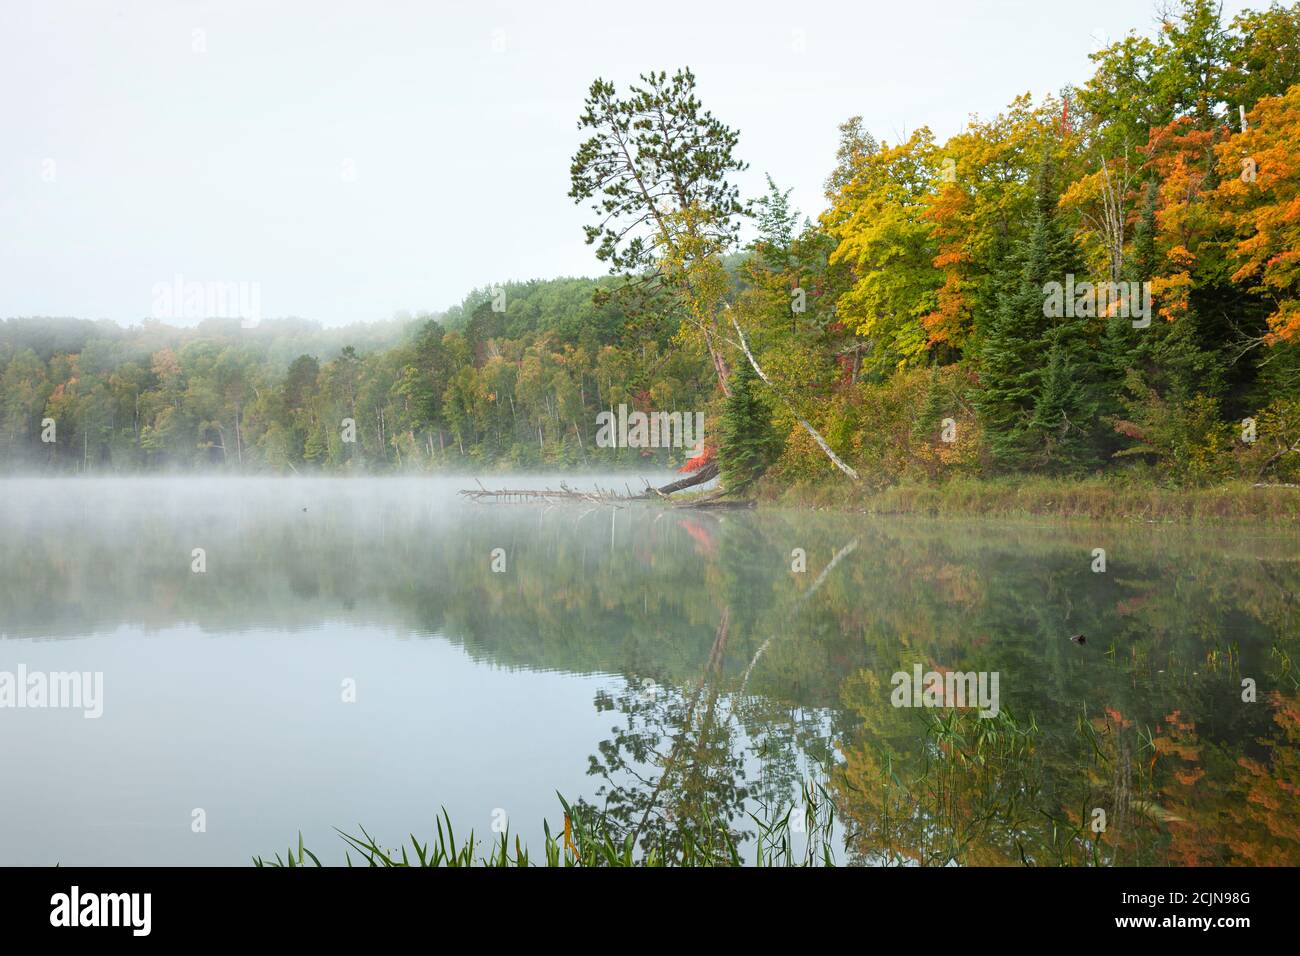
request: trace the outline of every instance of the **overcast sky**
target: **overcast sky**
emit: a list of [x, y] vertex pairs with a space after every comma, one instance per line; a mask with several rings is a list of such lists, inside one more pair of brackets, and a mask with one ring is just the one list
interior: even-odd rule
[[[445, 309], [474, 287], [506, 280], [603, 273], [582, 237], [583, 211], [567, 198], [569, 161], [580, 138], [575, 122], [591, 79], [601, 76], [624, 86], [643, 71], [691, 66], [705, 106], [741, 132], [738, 154], [752, 165], [741, 185], [753, 196], [769, 172], [806, 215], [822, 210], [822, 183], [833, 162], [838, 122], [860, 113], [872, 134], [892, 142], [927, 123], [940, 141], [958, 130], [971, 112], [990, 117], [1022, 91], [1040, 96], [1088, 78], [1090, 49], [1131, 29], [1155, 32], [1151, 0], [910, 0], [678, 2], [451, 2], [188, 0], [0, 0], [0, 316], [67, 315], [135, 322], [151, 314], [154, 286], [175, 281], [259, 283], [262, 316], [297, 315], [333, 324]], [[1247, 3], [1225, 0], [1229, 19]]]

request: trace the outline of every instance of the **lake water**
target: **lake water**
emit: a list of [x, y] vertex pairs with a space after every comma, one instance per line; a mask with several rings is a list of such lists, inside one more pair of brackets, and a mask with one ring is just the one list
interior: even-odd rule
[[[840, 863], [1300, 863], [1300, 695], [1300, 550], [1294, 530], [919, 520], [798, 511], [688, 511], [639, 506], [471, 504], [454, 493], [470, 479], [157, 479], [0, 481], [0, 674], [102, 674], [98, 718], [77, 707], [0, 706], [0, 864], [243, 864], [302, 839], [327, 862], [342, 862], [344, 847], [334, 830], [365, 828], [391, 846], [412, 832], [428, 838], [443, 807], [459, 831], [491, 837], [495, 821], [535, 843], [563, 819], [556, 793], [607, 809], [615, 824], [668, 847], [705, 821], [726, 821], [748, 853], [758, 816], [782, 812], [802, 785], [823, 788], [837, 815], [832, 842]], [[997, 675], [996, 717], [968, 708], [898, 706], [893, 674]]]

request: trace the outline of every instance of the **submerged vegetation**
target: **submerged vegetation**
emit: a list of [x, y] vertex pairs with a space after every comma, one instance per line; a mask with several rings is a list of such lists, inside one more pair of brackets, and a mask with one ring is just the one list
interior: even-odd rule
[[[765, 197], [744, 201], [734, 183], [741, 135], [699, 104], [692, 72], [647, 73], [626, 96], [603, 79], [592, 84], [578, 124], [587, 136], [572, 159], [571, 198], [592, 208], [587, 237], [610, 277], [511, 283], [475, 291], [446, 314], [327, 333], [299, 321], [210, 319], [187, 331], [150, 320], [136, 329], [74, 320], [10, 319], [0, 325], [0, 458], [6, 467], [61, 472], [216, 469], [273, 473], [681, 466], [692, 449], [597, 446], [595, 416], [623, 405], [640, 412], [707, 412], [706, 461], [716, 457], [736, 491], [845, 483], [848, 497], [895, 489], [879, 507], [930, 513], [973, 507], [1009, 514], [1040, 507], [1007, 499], [1005, 488], [1027, 476], [1094, 482], [1079, 494], [1100, 503], [1098, 476], [1121, 477], [1131, 486], [1221, 488], [1228, 482], [1288, 486], [1300, 482], [1300, 238], [1293, 212], [1300, 190], [1300, 4], [1244, 12], [1225, 24], [1214, 0], [1181, 0], [1152, 39], [1132, 32], [1093, 55], [1094, 76], [1035, 103], [1026, 94], [940, 143], [924, 125], [900, 144], [877, 140], [856, 117], [845, 121], [820, 216], [803, 220], [771, 177]], [[1152, 497], [1155, 514], [1257, 516], [1281, 498], [1228, 489], [1215, 499]], [[1129, 508], [1084, 501], [1078, 514]], [[741, 244], [746, 219], [757, 236]]]

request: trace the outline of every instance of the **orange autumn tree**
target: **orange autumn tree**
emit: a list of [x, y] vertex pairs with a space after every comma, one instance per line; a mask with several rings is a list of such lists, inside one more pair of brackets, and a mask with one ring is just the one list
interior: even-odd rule
[[970, 196], [955, 184], [948, 184], [935, 195], [923, 216], [934, 224], [939, 250], [932, 264], [944, 273], [944, 283], [936, 294], [936, 308], [920, 318], [930, 346], [945, 345], [956, 348], [963, 344], [973, 324], [971, 298], [974, 282], [971, 276], [973, 256], [969, 246], [969, 235], [960, 226], [969, 219]]
[[939, 178], [934, 191], [927, 198], [921, 219], [930, 224], [937, 251], [931, 263], [944, 277], [932, 309], [919, 318], [931, 348], [942, 346], [962, 350], [982, 319], [992, 314], [1004, 290], [1000, 281], [1003, 269], [1033, 212], [1033, 175], [1061, 107], [1053, 98], [1035, 108], [1028, 93], [1016, 98], [1005, 112], [986, 122], [973, 117], [964, 130], [945, 142], [938, 157]]
[[1247, 129], [1214, 147], [1221, 179], [1213, 197], [1236, 241], [1231, 250], [1231, 261], [1236, 267], [1231, 279], [1269, 300], [1272, 310], [1267, 318], [1269, 343], [1300, 340], [1300, 84], [1291, 87], [1284, 96], [1263, 97], [1249, 113]]
[[1223, 254], [1217, 240], [1222, 226], [1218, 210], [1209, 202], [1213, 188], [1214, 149], [1228, 134], [1224, 126], [1198, 130], [1188, 118], [1181, 118], [1161, 128], [1152, 129], [1146, 149], [1147, 166], [1159, 178], [1156, 241], [1162, 263], [1152, 282], [1152, 293], [1164, 317], [1171, 322], [1188, 315], [1192, 289], [1200, 286], [1206, 274], [1213, 274]]

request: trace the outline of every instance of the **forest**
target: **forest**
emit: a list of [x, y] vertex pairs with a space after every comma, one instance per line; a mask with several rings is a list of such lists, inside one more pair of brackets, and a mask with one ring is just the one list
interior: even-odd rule
[[[255, 473], [686, 467], [717, 457], [728, 487], [853, 481], [868, 487], [1012, 476], [1105, 477], [1177, 487], [1300, 482], [1300, 3], [1245, 12], [1225, 23], [1214, 0], [1181, 0], [1149, 38], [1134, 31], [1094, 54], [1092, 78], [1040, 99], [1008, 90], [1009, 106], [941, 142], [923, 125], [899, 143], [877, 138], [857, 116], [844, 121], [825, 181], [825, 209], [805, 217], [769, 174], [765, 196], [743, 198], [732, 180], [744, 168], [739, 133], [699, 102], [691, 70], [646, 73], [626, 91], [596, 79], [577, 117], [584, 139], [570, 161], [573, 200], [591, 211], [586, 236], [607, 276], [510, 282], [475, 290], [447, 311], [327, 330], [301, 319], [208, 318], [191, 328], [24, 316], [0, 321], [0, 470], [92, 474], [195, 470]], [[706, 413], [704, 449], [597, 447], [596, 416], [623, 404], [640, 411]]]

